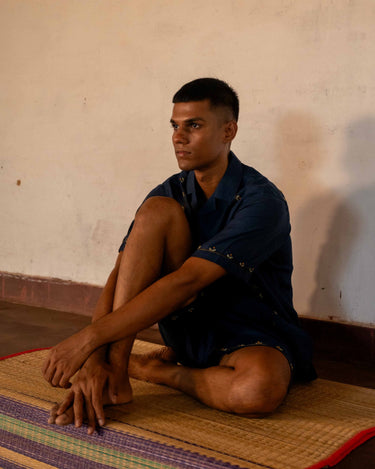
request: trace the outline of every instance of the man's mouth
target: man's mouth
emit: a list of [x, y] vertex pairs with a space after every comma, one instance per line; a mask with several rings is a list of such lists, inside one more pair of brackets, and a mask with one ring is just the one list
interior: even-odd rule
[[176, 149], [175, 152], [177, 157], [185, 157], [189, 155], [191, 153], [185, 150], [182, 150]]

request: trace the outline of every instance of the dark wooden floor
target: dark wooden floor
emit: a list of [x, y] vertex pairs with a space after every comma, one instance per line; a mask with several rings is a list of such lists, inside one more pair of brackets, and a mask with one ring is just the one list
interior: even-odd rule
[[[0, 357], [32, 349], [52, 346], [88, 324], [91, 320], [85, 316], [29, 306], [14, 304], [0, 300]], [[332, 360], [328, 357], [317, 354], [315, 364], [319, 377], [360, 386], [375, 388], [375, 371], [372, 366], [366, 363], [360, 363], [340, 362]], [[375, 469], [375, 439], [373, 438], [345, 458], [342, 462], [335, 466], [338, 469]], [[139, 336], [139, 338], [161, 344], [161, 338], [156, 330], [149, 330]]]

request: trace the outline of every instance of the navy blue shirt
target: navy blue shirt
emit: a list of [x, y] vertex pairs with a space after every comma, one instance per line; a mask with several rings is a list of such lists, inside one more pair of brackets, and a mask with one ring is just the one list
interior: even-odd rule
[[[227, 169], [213, 195], [207, 200], [196, 179], [193, 171], [177, 173], [150, 192], [147, 198], [154, 196], [164, 196], [173, 198], [183, 206], [192, 234], [194, 251], [192, 256], [202, 258], [222, 266], [229, 274], [213, 284], [208, 289], [214, 313], [207, 313], [208, 329], [215, 323], [215, 339], [204, 339], [222, 349], [234, 344], [238, 328], [243, 332], [239, 341], [246, 341], [246, 327], [256, 331], [262, 339], [269, 336], [279, 341], [291, 350], [297, 373], [301, 379], [311, 379], [315, 377], [311, 362], [311, 346], [310, 339], [299, 326], [298, 316], [293, 306], [291, 278], [293, 267], [288, 206], [282, 193], [266, 178], [254, 169], [241, 163], [231, 151]], [[131, 227], [120, 248], [124, 248]]]

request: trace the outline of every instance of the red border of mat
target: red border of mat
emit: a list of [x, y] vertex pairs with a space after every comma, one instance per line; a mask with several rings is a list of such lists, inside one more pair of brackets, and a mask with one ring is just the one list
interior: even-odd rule
[[[351, 452], [373, 437], [375, 437], [375, 426], [360, 432], [350, 439], [343, 445], [337, 450], [328, 457], [312, 465], [304, 469], [322, 469], [332, 467], [337, 464], [341, 461]], [[21, 355], [30, 353], [38, 351], [47, 350], [52, 347], [43, 347], [20, 352], [6, 356], [0, 358], [0, 360], [3, 360]]]
[[350, 439], [342, 446], [327, 458], [305, 469], [322, 469], [326, 467], [332, 467], [337, 464], [341, 461], [351, 452], [357, 448], [368, 440], [375, 436], [375, 426], [366, 430], [360, 432]]
[[47, 350], [53, 347], [44, 347], [42, 348], [38, 348], [25, 351], [12, 354], [8, 355], [9, 356], [0, 357], [0, 360], [4, 360], [10, 358], [16, 357], [17, 356], [34, 352], [38, 351]]

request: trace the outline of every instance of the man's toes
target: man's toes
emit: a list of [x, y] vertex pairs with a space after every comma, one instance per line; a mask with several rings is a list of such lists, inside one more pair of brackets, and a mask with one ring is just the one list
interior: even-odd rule
[[55, 418], [55, 423], [58, 425], [62, 426], [67, 425], [73, 423], [74, 419], [74, 414], [73, 409], [74, 408], [70, 407], [64, 413], [60, 415]]
[[56, 404], [51, 408], [50, 415], [48, 421], [49, 424], [55, 424], [56, 419], [57, 415], [57, 411], [59, 406], [60, 405]]

